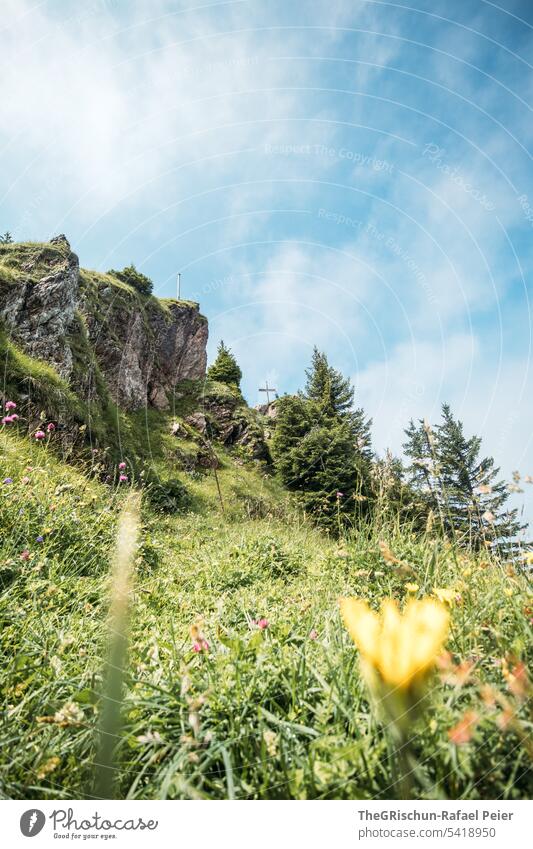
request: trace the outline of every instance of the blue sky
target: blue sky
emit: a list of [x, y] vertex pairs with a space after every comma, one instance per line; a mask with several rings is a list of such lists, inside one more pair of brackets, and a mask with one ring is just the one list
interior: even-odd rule
[[533, 6], [519, 0], [456, 2], [420, 0], [398, 3], [335, 0], [295, 3], [242, 0], [227, 3], [95, 0], [86, 3], [3, 0], [0, 28], [0, 230], [9, 229], [17, 239], [43, 239], [65, 231], [84, 266], [105, 270], [133, 262], [154, 279], [159, 296], [173, 295], [177, 270], [182, 272], [183, 295], [199, 301], [210, 322], [210, 355], [221, 337], [234, 349], [244, 373], [244, 390], [251, 404], [261, 400], [257, 389], [267, 379], [283, 393], [299, 387], [314, 344], [326, 350], [333, 364], [354, 379], [358, 400], [373, 418], [375, 448], [400, 450], [403, 429], [411, 415], [436, 420], [441, 402], [448, 399], [469, 430], [479, 432], [508, 475], [514, 469], [533, 474], [530, 289], [533, 234], [532, 134], [533, 54]]

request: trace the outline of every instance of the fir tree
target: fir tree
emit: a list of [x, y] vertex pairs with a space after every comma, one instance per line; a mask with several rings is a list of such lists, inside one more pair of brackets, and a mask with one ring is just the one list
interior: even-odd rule
[[512, 539], [518, 534], [522, 527], [517, 519], [517, 510], [504, 510], [510, 493], [504, 481], [498, 479], [500, 470], [494, 466], [494, 459], [490, 457], [480, 458], [481, 438], [477, 436], [465, 437], [462, 423], [454, 418], [448, 404], [444, 404], [442, 410], [442, 422], [437, 428], [437, 455], [447, 522], [462, 543], [474, 549], [479, 549], [486, 545], [498, 545], [505, 550], [512, 546]]
[[311, 367], [306, 370], [306, 378], [305, 397], [319, 405], [324, 414], [334, 416], [342, 416], [352, 409], [354, 398], [354, 391], [348, 379], [343, 377], [341, 373], [329, 365], [326, 355], [315, 347], [313, 351]]
[[365, 472], [369, 474], [373, 454], [371, 446], [371, 420], [366, 418], [363, 408], [354, 409], [354, 389], [349, 379], [344, 377], [341, 373], [329, 365], [326, 354], [318, 350], [315, 345], [313, 352], [311, 366], [306, 372], [306, 384], [304, 396], [309, 400], [315, 402], [322, 418], [341, 421], [348, 426], [351, 431], [360, 460], [361, 468], [365, 467]]
[[7, 231], [2, 235], [0, 235], [0, 244], [11, 244], [13, 243], [13, 239], [9, 231]]
[[272, 442], [272, 446], [275, 457], [276, 468], [284, 485], [288, 488], [294, 490], [299, 489], [302, 478], [297, 451], [298, 446], [311, 430], [316, 419], [311, 404], [300, 394], [295, 396], [285, 395], [276, 402], [276, 411], [275, 428]]
[[230, 349], [226, 347], [222, 340], [218, 347], [217, 356], [214, 362], [209, 368], [207, 372], [208, 378], [240, 389], [240, 382], [242, 378], [242, 372], [233, 354]]
[[296, 396], [285, 396], [277, 402], [276, 428], [273, 440], [273, 453], [277, 470], [285, 486], [298, 493], [307, 511], [322, 522], [332, 527], [337, 527], [342, 517], [346, 519], [368, 511], [370, 488], [371, 447], [370, 442], [370, 424], [362, 410], [352, 410], [354, 393], [349, 381], [329, 366], [326, 356], [315, 348], [311, 367], [308, 371], [305, 392]]
[[430, 425], [423, 420], [419, 420], [417, 426], [412, 419], [405, 433], [407, 438], [403, 446], [404, 452], [409, 461], [408, 470], [409, 484], [415, 496], [415, 515], [418, 514], [423, 524], [427, 521], [428, 515], [432, 513], [442, 519], [441, 488], [438, 472], [436, 449], [435, 434]]
[[410, 459], [410, 483], [418, 498], [419, 515], [422, 519], [431, 512], [439, 518], [443, 532], [455, 539], [458, 544], [478, 550], [486, 546], [497, 546], [504, 550], [513, 549], [513, 539], [522, 528], [517, 518], [517, 510], [504, 510], [509, 494], [505, 482], [498, 480], [499, 469], [494, 467], [494, 460], [490, 457], [480, 459], [481, 438], [476, 436], [466, 439], [462, 423], [453, 417], [449, 405], [444, 404], [442, 410], [442, 422], [433, 429], [425, 422], [419, 420], [418, 427], [411, 421], [406, 433], [405, 453]]

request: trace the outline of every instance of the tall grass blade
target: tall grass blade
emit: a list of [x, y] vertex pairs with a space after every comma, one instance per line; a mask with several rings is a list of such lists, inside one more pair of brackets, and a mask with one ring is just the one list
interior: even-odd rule
[[114, 798], [115, 752], [121, 729], [121, 708], [123, 696], [123, 686], [124, 670], [127, 658], [127, 634], [130, 596], [132, 584], [140, 521], [140, 496], [136, 493], [129, 497], [119, 520], [113, 566], [112, 588], [110, 612], [110, 642], [105, 674], [99, 728], [99, 732], [94, 789], [94, 795], [105, 799]]

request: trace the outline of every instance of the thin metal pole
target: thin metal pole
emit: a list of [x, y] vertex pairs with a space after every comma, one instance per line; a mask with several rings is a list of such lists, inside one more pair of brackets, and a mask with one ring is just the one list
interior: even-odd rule
[[177, 273], [177, 299], [181, 301], [181, 273]]

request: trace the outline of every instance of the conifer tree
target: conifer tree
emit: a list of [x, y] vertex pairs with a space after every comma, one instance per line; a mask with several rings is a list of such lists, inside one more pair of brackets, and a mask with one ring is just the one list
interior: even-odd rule
[[517, 510], [504, 510], [510, 493], [504, 481], [498, 479], [500, 469], [494, 467], [494, 459], [490, 457], [480, 458], [481, 438], [477, 436], [465, 437], [462, 423], [454, 418], [448, 404], [444, 404], [442, 410], [442, 422], [437, 428], [437, 455], [447, 520], [462, 542], [474, 549], [479, 549], [486, 545], [496, 544], [505, 549], [512, 547], [512, 539], [518, 534], [522, 527], [517, 519]]
[[412, 419], [405, 433], [407, 438], [403, 446], [405, 454], [410, 461], [408, 468], [409, 483], [418, 501], [418, 510], [424, 525], [430, 512], [442, 518], [441, 489], [438, 471], [435, 437], [434, 431], [426, 421], [419, 419], [417, 426]]
[[276, 428], [273, 440], [273, 451], [276, 467], [285, 486], [299, 493], [306, 510], [325, 524], [334, 527], [339, 523], [341, 514], [345, 518], [367, 512], [369, 507], [371, 453], [370, 438], [370, 424], [362, 410], [352, 410], [354, 392], [349, 381], [329, 365], [326, 356], [315, 348], [311, 367], [308, 371], [305, 392], [295, 396], [285, 396], [277, 402]]
[[313, 352], [311, 366], [306, 372], [306, 378], [305, 397], [317, 403], [325, 415], [342, 416], [352, 409], [354, 398], [354, 390], [350, 383], [349, 379], [343, 377], [341, 373], [329, 365], [326, 355], [315, 346]]
[[233, 354], [230, 349], [226, 347], [222, 340], [218, 347], [217, 356], [215, 360], [208, 370], [206, 375], [212, 380], [217, 381], [239, 389], [242, 376], [242, 372]]
[[353, 408], [354, 398], [354, 389], [349, 379], [344, 377], [340, 372], [329, 365], [326, 354], [318, 350], [315, 345], [313, 352], [311, 366], [306, 372], [306, 385], [304, 395], [308, 400], [315, 402], [322, 418], [337, 420], [341, 421], [348, 426], [353, 435], [357, 451], [360, 456], [361, 464], [366, 466], [366, 472], [369, 473], [373, 454], [371, 446], [371, 420], [366, 418], [363, 408]]
[[476, 436], [466, 439], [462, 423], [455, 419], [448, 404], [442, 406], [442, 422], [433, 429], [426, 422], [420, 421], [417, 427], [412, 420], [406, 432], [407, 439], [403, 449], [412, 462], [409, 469], [411, 485], [418, 496], [421, 513], [432, 512], [439, 517], [442, 530], [463, 546], [478, 550], [485, 546], [497, 545], [501, 550], [513, 549], [513, 539], [522, 528], [517, 518], [517, 510], [504, 510], [509, 494], [505, 482], [498, 480], [499, 469], [494, 467], [494, 460], [490, 457], [480, 459], [481, 438]]

